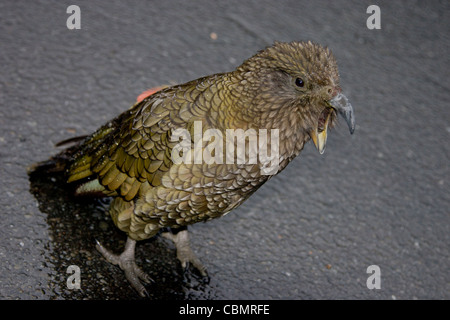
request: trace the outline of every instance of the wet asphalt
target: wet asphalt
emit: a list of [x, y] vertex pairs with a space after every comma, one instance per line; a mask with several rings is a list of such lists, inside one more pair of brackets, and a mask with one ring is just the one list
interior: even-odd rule
[[[178, 263], [173, 244], [159, 237], [137, 244], [137, 262], [156, 282], [147, 287], [151, 299], [447, 299], [450, 295], [450, 198], [449, 194], [450, 82], [449, 78], [450, 6], [447, 1], [375, 1], [381, 10], [381, 29], [368, 30], [366, 9], [372, 3], [361, 1], [157, 1], [1, 1], [0, 9], [0, 299], [141, 299], [130, 287], [119, 269], [107, 263], [95, 250], [95, 239], [117, 252], [122, 250], [126, 236], [116, 229], [106, 213], [107, 200], [75, 199], [63, 189], [61, 176], [28, 177], [27, 167], [56, 153], [55, 143], [74, 136], [88, 134], [130, 106], [142, 91], [163, 84], [180, 83], [209, 74], [232, 70], [245, 59], [274, 41], [311, 40], [330, 47], [337, 58], [343, 90], [355, 108], [357, 125], [354, 135], [350, 136], [344, 122], [330, 133], [325, 154], [319, 155], [312, 143], [280, 174], [272, 179], [241, 206], [223, 218], [190, 227], [192, 246], [209, 271], [209, 282], [193, 272], [184, 272]], [[68, 30], [66, 8], [73, 3], [81, 8], [81, 30]], [[367, 267], [377, 265], [381, 273], [381, 289], [369, 289]], [[80, 268], [80, 290], [69, 289], [67, 268], [73, 264]]]

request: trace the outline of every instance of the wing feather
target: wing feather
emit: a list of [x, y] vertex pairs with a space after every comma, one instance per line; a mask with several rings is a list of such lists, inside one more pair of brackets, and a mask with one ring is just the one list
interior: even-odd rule
[[203, 81], [164, 89], [143, 100], [102, 127], [84, 141], [74, 156], [68, 171], [68, 182], [82, 182], [84, 178], [95, 179], [105, 188], [105, 193], [115, 192], [125, 200], [129, 201], [136, 197], [143, 183], [148, 182], [152, 187], [160, 186], [163, 176], [172, 166], [171, 154], [173, 147], [179, 142], [169, 140], [172, 130], [182, 127], [189, 128], [196, 119], [201, 119], [205, 113], [199, 107], [198, 101], [199, 97], [206, 88]]
[[[92, 176], [97, 178], [101, 185], [108, 191], [114, 191], [127, 200], [133, 199], [137, 194], [142, 183], [148, 180], [151, 185], [153, 177], [157, 173], [163, 162], [154, 155], [159, 155], [158, 150], [171, 150], [175, 142], [160, 138], [170, 135], [171, 126], [159, 127], [157, 122], [164, 120], [170, 124], [170, 110], [151, 107], [156, 103], [162, 105], [162, 99], [151, 96], [99, 129], [84, 142], [76, 154], [68, 171], [69, 175], [68, 182], [75, 182]], [[167, 171], [166, 166], [162, 170]], [[171, 162], [166, 160], [166, 164]]]

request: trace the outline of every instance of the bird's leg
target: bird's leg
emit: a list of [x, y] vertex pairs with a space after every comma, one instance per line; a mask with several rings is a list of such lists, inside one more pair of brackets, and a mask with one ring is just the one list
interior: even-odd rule
[[181, 262], [183, 269], [187, 270], [190, 264], [200, 272], [200, 274], [204, 277], [208, 276], [206, 268], [196, 256], [192, 250], [190, 246], [190, 242], [187, 227], [183, 228], [177, 229], [170, 229], [171, 231], [160, 234], [165, 238], [169, 239], [173, 241], [176, 247], [177, 255], [178, 260]]
[[135, 249], [136, 241], [128, 237], [126, 242], [124, 251], [120, 255], [114, 254], [104, 247], [97, 241], [96, 248], [103, 256], [106, 260], [115, 265], [118, 265], [125, 273], [126, 278], [130, 283], [138, 292], [142, 297], [146, 297], [147, 293], [143, 285], [140, 280], [144, 281], [145, 283], [149, 283], [153, 280], [136, 265], [135, 260]]

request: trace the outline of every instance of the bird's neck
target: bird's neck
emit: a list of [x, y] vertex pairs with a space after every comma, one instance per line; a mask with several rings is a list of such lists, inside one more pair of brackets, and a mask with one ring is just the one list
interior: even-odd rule
[[221, 129], [240, 129], [244, 130], [253, 129], [257, 132], [260, 138], [261, 130], [265, 129], [268, 136], [268, 143], [267, 147], [270, 151], [272, 141], [272, 134], [276, 134], [279, 146], [280, 166], [282, 170], [294, 157], [298, 155], [303, 148], [304, 144], [311, 138], [302, 127], [300, 118], [296, 107], [287, 105], [280, 108], [271, 108], [264, 105], [253, 96], [251, 91], [247, 91], [247, 87], [237, 79], [227, 79], [225, 76], [224, 81], [228, 81], [226, 86], [228, 89], [222, 111], [218, 113], [218, 122], [224, 127]]

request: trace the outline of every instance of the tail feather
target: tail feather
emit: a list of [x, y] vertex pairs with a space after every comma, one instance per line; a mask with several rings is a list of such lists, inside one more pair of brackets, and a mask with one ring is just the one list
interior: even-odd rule
[[[85, 139], [77, 145], [76, 153], [73, 154], [72, 160], [68, 169], [68, 183], [88, 178], [94, 174], [91, 167], [94, 157], [98, 157], [107, 151], [102, 147], [105, 143], [106, 139], [111, 138], [107, 135], [115, 128], [109, 125], [105, 125], [98, 130], [93, 134]], [[70, 139], [65, 141], [71, 142]]]
[[39, 162], [33, 164], [27, 168], [27, 173], [30, 175], [45, 174], [62, 172], [66, 170], [69, 164], [75, 155], [78, 151], [82, 142], [87, 136], [79, 136], [62, 141], [55, 144], [58, 147], [71, 145], [56, 155], [47, 160]]
[[[101, 197], [110, 196], [116, 194], [107, 190], [99, 183], [97, 179], [93, 179], [90, 169], [90, 161], [85, 155], [79, 156], [87, 149], [98, 146], [101, 142], [93, 136], [79, 136], [59, 142], [54, 146], [67, 147], [59, 153], [47, 160], [33, 164], [27, 168], [27, 172], [31, 180], [40, 179], [55, 179], [51, 177], [59, 177], [63, 174], [65, 182], [65, 186], [67, 186], [75, 196], [92, 197]], [[81, 161], [85, 164], [81, 165]]]
[[79, 145], [79, 144], [89, 136], [85, 135], [83, 136], [79, 136], [70, 138], [59, 142], [54, 145], [57, 147], [65, 146], [67, 147], [68, 145], [75, 144]]

